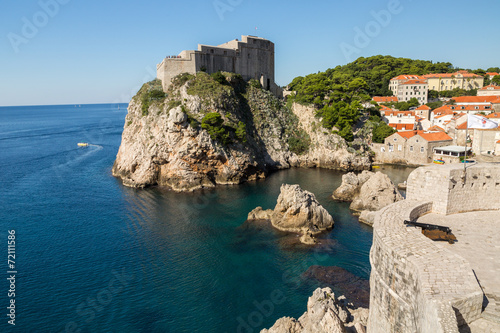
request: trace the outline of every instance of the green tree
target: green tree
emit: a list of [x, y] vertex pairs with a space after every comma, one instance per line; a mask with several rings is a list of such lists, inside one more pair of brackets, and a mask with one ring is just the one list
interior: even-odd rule
[[205, 115], [202, 120], [201, 127], [206, 130], [214, 141], [218, 141], [225, 145], [230, 143], [229, 133], [223, 125], [224, 121], [219, 113], [213, 112]]
[[216, 73], [211, 74], [211, 77], [217, 82], [224, 85], [228, 83], [225, 76], [219, 71], [215, 72]]
[[492, 83], [497, 85], [500, 86], [500, 75], [495, 75], [497, 76], [494, 76], [491, 80]]
[[235, 133], [238, 140], [242, 142], [246, 142], [247, 140], [246, 124], [240, 121], [239, 120], [238, 126]]
[[378, 143], [384, 143], [385, 138], [391, 135], [397, 131], [383, 122], [379, 122], [378, 124], [373, 127], [372, 134], [372, 141]]

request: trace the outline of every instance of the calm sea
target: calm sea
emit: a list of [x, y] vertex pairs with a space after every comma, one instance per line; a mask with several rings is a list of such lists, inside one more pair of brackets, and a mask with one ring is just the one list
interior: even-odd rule
[[[266, 181], [182, 194], [159, 188], [140, 190], [126, 188], [110, 174], [120, 142], [127, 105], [107, 105], [0, 107], [0, 245], [0, 256], [4, 257], [0, 270], [0, 323], [0, 332], [256, 332], [273, 324], [275, 320], [285, 315], [298, 317], [306, 310], [307, 298], [319, 284], [299, 279], [310, 265], [339, 266], [360, 277], [368, 279], [370, 270], [368, 257], [372, 235], [371, 228], [360, 224], [349, 211], [348, 204], [332, 202], [329, 195], [341, 183], [341, 173], [335, 171], [294, 169], [274, 173]], [[297, 183], [314, 194], [335, 219], [335, 228], [323, 240], [326, 245], [313, 249], [298, 245], [293, 237], [286, 237], [265, 225], [244, 225], [248, 212], [257, 206], [270, 209], [275, 205], [281, 183]], [[411, 169], [385, 167], [385, 171], [397, 182], [403, 181]], [[8, 268], [8, 230], [15, 230], [15, 259]], [[9, 303], [15, 299], [15, 327], [8, 323]], [[15, 295], [8, 296], [10, 285], [8, 271], [15, 271]], [[84, 148], [77, 147], [77, 142], [89, 142], [91, 146]]]

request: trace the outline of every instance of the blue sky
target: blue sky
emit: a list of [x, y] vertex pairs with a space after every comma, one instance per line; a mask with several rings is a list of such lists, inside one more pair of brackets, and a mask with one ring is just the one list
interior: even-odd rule
[[450, 61], [456, 66], [467, 68], [485, 68], [500, 66], [500, 43], [496, 42], [500, 29], [493, 14], [500, 12], [499, 0], [460, 1], [398, 0], [347, 1], [341, 0], [324, 1], [198, 0], [171, 1], [63, 0], [20, 1], [3, 0], [0, 16], [0, 105], [75, 104], [117, 102], [128, 102], [141, 84], [154, 78], [157, 64], [167, 55], [177, 54], [184, 49], [196, 49], [198, 43], [216, 45], [249, 34], [267, 38], [275, 43], [276, 80], [279, 85], [286, 85], [296, 76], [309, 74], [347, 63], [359, 57], [379, 54], [435, 61]]

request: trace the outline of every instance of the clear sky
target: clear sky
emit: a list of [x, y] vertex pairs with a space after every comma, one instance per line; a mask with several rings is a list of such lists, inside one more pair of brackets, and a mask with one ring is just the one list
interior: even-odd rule
[[69, 104], [128, 102], [142, 84], [154, 78], [157, 64], [166, 56], [197, 48], [197, 44], [217, 45], [244, 35], [256, 35], [275, 42], [276, 81], [280, 85], [286, 85], [296, 76], [305, 75], [348, 63], [360, 56], [387, 55], [417, 59], [452, 62], [456, 66], [466, 68], [486, 68], [500, 66], [500, 29], [496, 16], [500, 11], [500, 2], [496, 0], [463, 1], [459, 0], [329, 0], [289, 1], [258, 0], [186, 0], [182, 1], [160, 0], [131, 1], [125, 0], [53, 0], [27, 1], [3, 0], [0, 13], [0, 106], [14, 105]]

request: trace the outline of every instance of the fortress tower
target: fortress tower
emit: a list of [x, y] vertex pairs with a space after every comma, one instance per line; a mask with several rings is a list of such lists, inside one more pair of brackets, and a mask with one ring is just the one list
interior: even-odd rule
[[236, 39], [217, 46], [213, 46], [198, 44], [198, 50], [183, 50], [178, 56], [168, 57], [164, 59], [161, 63], [157, 65], [157, 78], [162, 81], [163, 89], [165, 92], [170, 85], [173, 78], [182, 73], [189, 73], [194, 74], [199, 71], [205, 71], [210, 74], [219, 71], [231, 72], [241, 74], [246, 81], [253, 79], [260, 81], [262, 87], [273, 92], [278, 97], [281, 93], [281, 89], [274, 83], [274, 43], [265, 39], [253, 36], [242, 36], [242, 41]]

